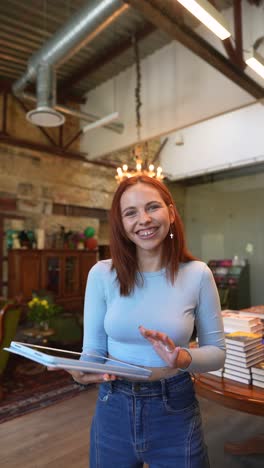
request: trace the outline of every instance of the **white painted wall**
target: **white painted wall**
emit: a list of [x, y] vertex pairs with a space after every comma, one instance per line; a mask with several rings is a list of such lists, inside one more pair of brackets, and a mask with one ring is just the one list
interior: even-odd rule
[[[201, 174], [208, 172], [214, 172], [229, 167], [237, 167], [261, 161], [264, 159], [264, 141], [263, 137], [264, 105], [258, 103], [248, 107], [220, 116], [171, 134], [168, 136], [168, 140], [161, 156], [161, 163], [164, 173], [168, 173], [170, 180], [176, 180]], [[184, 145], [177, 147], [176, 142], [179, 135], [183, 138]]]
[[[252, 97], [180, 44], [173, 42], [142, 61], [142, 126], [141, 135], [142, 139], [149, 139], [169, 132], [226, 111], [254, 101]], [[81, 107], [83, 111], [104, 115], [115, 111], [119, 111], [120, 119], [125, 124], [125, 131], [120, 135], [104, 129], [97, 129], [86, 133], [81, 139], [81, 151], [88, 152], [90, 158], [99, 156], [135, 143], [136, 139], [136, 130], [134, 89], [136, 85], [134, 66], [89, 93], [86, 105]], [[219, 91], [224, 88], [224, 92]]]
[[[255, 101], [252, 97], [197, 56], [176, 42], [173, 42], [142, 61], [142, 139], [148, 139], [158, 136], [167, 134], [176, 130], [216, 116], [222, 113], [228, 112]], [[81, 142], [81, 150], [89, 154], [89, 158], [94, 158], [136, 143], [134, 90], [136, 83], [134, 66], [111, 80], [95, 89], [87, 95], [87, 103], [82, 107], [84, 111], [105, 115], [114, 111], [119, 111], [120, 119], [125, 125], [125, 130], [123, 134], [119, 135], [104, 129], [96, 129], [84, 135]], [[245, 0], [243, 4], [243, 23], [251, 22], [246, 35], [246, 48], [253, 44], [256, 38], [263, 34], [263, 24], [264, 16], [263, 7], [259, 8], [249, 6]], [[206, 27], [200, 26], [198, 32], [221, 51], [225, 55], [222, 43], [211, 32], [207, 32]], [[224, 12], [232, 26], [232, 9]]]

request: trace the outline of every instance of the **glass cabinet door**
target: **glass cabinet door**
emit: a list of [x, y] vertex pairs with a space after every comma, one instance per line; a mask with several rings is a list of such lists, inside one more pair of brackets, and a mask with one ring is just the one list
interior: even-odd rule
[[45, 282], [44, 289], [48, 289], [46, 290], [51, 291], [56, 295], [59, 295], [60, 291], [60, 277], [61, 273], [60, 262], [60, 258], [57, 256], [46, 256], [45, 273]]
[[64, 294], [67, 295], [75, 295], [79, 294], [79, 265], [78, 256], [71, 254], [64, 256], [64, 283], [63, 281], [64, 287]]

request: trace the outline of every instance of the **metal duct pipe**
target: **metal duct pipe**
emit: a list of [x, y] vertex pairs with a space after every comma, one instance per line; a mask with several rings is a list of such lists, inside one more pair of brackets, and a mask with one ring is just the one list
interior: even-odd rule
[[40, 108], [46, 105], [53, 107], [56, 103], [56, 79], [55, 72], [52, 66], [46, 63], [40, 63], [37, 70], [37, 104]]
[[102, 29], [98, 27], [112, 15], [119, 8], [121, 14], [128, 6], [127, 5], [120, 7], [120, 0], [102, 0], [98, 5], [98, 0], [92, 2], [90, 1], [80, 10], [52, 37], [29, 59], [27, 70], [23, 76], [15, 82], [12, 88], [15, 95], [23, 91], [28, 83], [34, 81], [39, 63], [45, 62], [51, 65], [59, 66], [75, 53], [82, 47], [88, 43], [94, 36], [96, 29], [99, 28], [100, 33]]
[[[75, 117], [90, 123], [94, 122], [102, 118], [103, 117], [99, 116], [90, 113], [86, 113], [76, 110], [78, 109], [71, 108], [58, 104], [57, 103], [54, 107], [56, 110], [61, 112], [61, 113]], [[102, 126], [105, 128], [113, 131], [120, 134], [122, 133], [124, 129], [124, 125], [121, 123], [109, 123], [105, 125]], [[21, 99], [31, 102], [36, 103], [36, 97], [30, 93], [24, 92], [20, 94]]]
[[28, 112], [26, 116], [28, 121], [35, 125], [47, 127], [56, 127], [62, 125], [65, 121], [65, 117], [60, 113], [53, 109], [56, 103], [56, 79], [55, 72], [52, 66], [47, 63], [39, 63], [37, 70], [37, 108], [32, 110]]
[[[23, 97], [23, 91], [29, 82], [33, 82], [37, 75], [37, 108], [26, 115], [29, 120], [36, 125], [51, 126], [63, 125], [65, 118], [53, 108], [59, 109], [64, 113], [77, 116], [77, 112], [73, 109], [55, 105], [56, 99], [49, 98], [56, 95], [56, 83], [52, 76], [52, 66], [57, 67], [67, 60], [81, 48], [89, 42], [120, 16], [129, 6], [124, 4], [119, 0], [102, 0], [98, 5], [98, 0], [90, 1], [79, 11], [51, 38], [43, 45], [39, 51], [32, 55], [29, 61], [27, 70], [21, 78], [15, 82], [12, 88], [14, 95]], [[119, 133], [123, 132], [123, 126], [115, 124], [104, 126]], [[97, 120], [96, 116], [89, 118], [87, 114], [79, 113], [78, 117], [90, 122]], [[48, 80], [45, 86], [44, 80]]]

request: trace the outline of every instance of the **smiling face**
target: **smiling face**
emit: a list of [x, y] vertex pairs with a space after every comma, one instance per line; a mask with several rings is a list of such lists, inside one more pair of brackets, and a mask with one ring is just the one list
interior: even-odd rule
[[174, 216], [172, 207], [165, 204], [158, 190], [147, 184], [139, 182], [126, 190], [121, 197], [120, 202], [121, 213], [124, 230], [127, 236], [136, 246], [138, 256], [141, 257], [149, 253], [161, 256], [162, 252], [162, 244], [169, 231], [170, 225], [174, 220]]

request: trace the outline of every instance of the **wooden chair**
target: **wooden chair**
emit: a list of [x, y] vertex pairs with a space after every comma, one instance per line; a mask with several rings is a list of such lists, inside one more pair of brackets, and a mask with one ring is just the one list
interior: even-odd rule
[[1, 308], [0, 313], [0, 400], [3, 396], [3, 391], [1, 387], [1, 380], [7, 365], [9, 357], [9, 353], [2, 348], [8, 347], [15, 336], [21, 312], [22, 308], [22, 304], [18, 299], [13, 302], [8, 302]]

